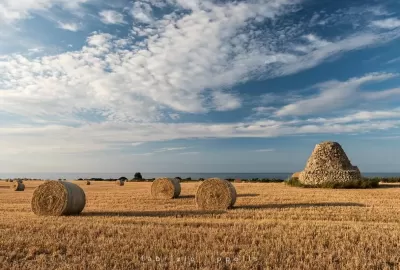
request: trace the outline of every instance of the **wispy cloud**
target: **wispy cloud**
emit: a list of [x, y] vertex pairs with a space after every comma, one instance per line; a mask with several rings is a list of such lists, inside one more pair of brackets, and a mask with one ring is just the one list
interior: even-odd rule
[[256, 150], [253, 150], [253, 152], [273, 152], [276, 150], [274, 149], [260, 149]]
[[76, 23], [68, 23], [58, 22], [58, 27], [62, 29], [70, 31], [75, 32], [79, 30], [80, 30], [80, 25]]
[[200, 153], [201, 152], [182, 152], [177, 154], [181, 155], [196, 155]]
[[104, 10], [99, 13], [100, 19], [103, 23], [108, 24], [125, 24], [124, 15], [114, 10]]
[[138, 146], [143, 144], [143, 142], [135, 142], [130, 144], [133, 146]]
[[395, 63], [400, 62], [400, 57], [395, 58], [393, 59], [388, 61], [388, 62], [386, 63], [391, 64]]
[[153, 151], [157, 153], [171, 151], [175, 151], [184, 150], [188, 148], [189, 147], [173, 147], [169, 148], [163, 148], [155, 150]]
[[[315, 88], [319, 89], [319, 93], [314, 96], [305, 98], [301, 100], [283, 107], [276, 112], [276, 116], [301, 115], [309, 115], [324, 112], [354, 104], [359, 98], [357, 93], [361, 86], [368, 83], [383, 81], [397, 76], [396, 74], [386, 73], [375, 73], [371, 74], [368, 74], [362, 77], [349, 79], [350, 80], [344, 82], [332, 81], [327, 82], [316, 85]], [[379, 95], [384, 96], [384, 94], [374, 93], [369, 96], [377, 96]], [[394, 93], [386, 93], [386, 95], [390, 95]], [[368, 93], [364, 95], [368, 97]]]
[[399, 28], [400, 26], [400, 19], [396, 18], [389, 18], [387, 19], [374, 21], [373, 20], [372, 25], [379, 28], [388, 29], [392, 29]]

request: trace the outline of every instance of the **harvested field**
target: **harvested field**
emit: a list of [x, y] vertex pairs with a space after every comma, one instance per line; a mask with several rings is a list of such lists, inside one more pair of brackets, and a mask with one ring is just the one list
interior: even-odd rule
[[200, 183], [181, 183], [182, 191], [179, 198], [162, 202], [150, 197], [151, 183], [127, 182], [124, 188], [117, 189], [114, 182], [96, 182], [88, 187], [85, 181], [75, 181], [86, 193], [87, 205], [80, 216], [36, 216], [31, 210], [30, 202], [35, 187], [43, 182], [37, 181], [28, 181], [24, 192], [11, 192], [8, 183], [0, 183], [0, 269], [398, 269], [400, 265], [400, 184], [383, 184], [383, 188], [366, 190], [304, 189], [291, 187], [281, 183], [234, 183], [237, 193], [237, 200], [232, 210], [215, 212], [197, 210], [194, 196]]

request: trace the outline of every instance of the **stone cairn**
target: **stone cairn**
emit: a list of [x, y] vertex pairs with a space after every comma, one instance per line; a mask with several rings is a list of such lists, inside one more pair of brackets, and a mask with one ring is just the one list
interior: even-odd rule
[[308, 160], [305, 168], [299, 175], [299, 181], [304, 184], [309, 185], [320, 185], [326, 183], [342, 183], [351, 182], [357, 180], [361, 180], [361, 173], [357, 166], [353, 166], [339, 143], [335, 142], [327, 141], [316, 145], [313, 152]]

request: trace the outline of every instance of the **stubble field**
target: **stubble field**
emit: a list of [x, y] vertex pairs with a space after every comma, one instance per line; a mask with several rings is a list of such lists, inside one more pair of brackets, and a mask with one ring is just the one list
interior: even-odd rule
[[130, 182], [120, 187], [111, 182], [94, 182], [88, 187], [85, 182], [77, 182], [85, 191], [87, 199], [86, 207], [80, 216], [55, 217], [38, 217], [31, 212], [30, 202], [33, 191], [41, 182], [27, 181], [25, 192], [14, 192], [9, 189], [9, 183], [0, 182], [0, 269], [7, 269], [398, 269], [400, 260], [400, 186], [396, 184], [385, 184], [383, 188], [367, 190], [348, 190], [304, 189], [286, 186], [282, 183], [234, 183], [238, 194], [238, 198], [234, 209], [224, 212], [205, 212], [197, 210], [194, 200], [195, 191], [200, 183], [182, 183], [181, 197], [173, 200], [155, 200], [150, 197], [150, 183], [138, 183]]

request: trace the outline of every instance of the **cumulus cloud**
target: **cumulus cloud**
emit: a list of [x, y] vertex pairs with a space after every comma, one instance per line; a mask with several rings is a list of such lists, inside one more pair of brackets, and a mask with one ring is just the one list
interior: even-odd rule
[[99, 13], [100, 19], [103, 23], [108, 24], [122, 24], [126, 23], [124, 19], [124, 15], [114, 10], [104, 10]]

